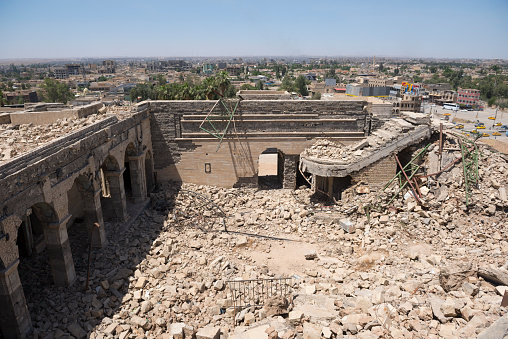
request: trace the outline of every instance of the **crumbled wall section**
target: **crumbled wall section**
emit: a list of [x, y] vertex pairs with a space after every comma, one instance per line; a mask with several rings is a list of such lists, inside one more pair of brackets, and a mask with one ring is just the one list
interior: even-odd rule
[[389, 157], [384, 158], [357, 172], [351, 174], [352, 180], [352, 184], [355, 184], [361, 181], [367, 182], [371, 185], [378, 186], [385, 184], [389, 181], [394, 177], [396, 173], [397, 165], [395, 159], [391, 156], [387, 156]]
[[[150, 106], [152, 138], [156, 171], [159, 180], [174, 180], [228, 187], [238, 186], [242, 182], [252, 184], [253, 180], [249, 180], [257, 175], [257, 163], [259, 155], [268, 148], [277, 148], [285, 154], [298, 154], [311, 145], [316, 138], [323, 137], [335, 138], [346, 144], [362, 139], [365, 134], [366, 117], [365, 100], [333, 101], [275, 100], [244, 100], [239, 102], [234, 121], [229, 127], [228, 134], [218, 150], [219, 141], [199, 128], [200, 124], [215, 104], [215, 101], [150, 101], [139, 105]], [[207, 163], [211, 165], [211, 171], [206, 174], [204, 170]]]

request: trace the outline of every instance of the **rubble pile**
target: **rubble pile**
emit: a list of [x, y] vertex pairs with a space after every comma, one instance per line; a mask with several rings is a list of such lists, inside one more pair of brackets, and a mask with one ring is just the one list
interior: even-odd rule
[[[122, 223], [106, 223], [107, 234], [113, 239], [103, 250], [94, 250], [90, 290], [82, 291], [87, 271], [77, 268], [78, 282], [69, 288], [48, 287], [27, 296], [36, 336], [40, 338], [84, 338], [88, 332], [91, 338], [324, 338], [474, 338], [484, 331], [479, 337], [490, 338], [492, 331], [503, 331], [508, 316], [501, 302], [508, 285], [507, 197], [508, 165], [506, 157], [481, 146], [480, 183], [473, 191], [473, 205], [465, 207], [461, 162], [440, 174], [420, 181], [423, 202], [419, 203], [405, 191], [389, 206], [366, 215], [364, 206], [377, 202], [378, 193], [358, 193], [355, 186], [343, 194], [344, 200], [329, 208], [315, 201], [309, 188], [301, 187], [295, 191], [279, 190], [231, 189], [187, 184], [162, 186], [151, 197], [151, 205], [130, 225]], [[228, 281], [292, 277], [288, 293], [268, 300], [257, 300], [260, 305], [235, 310]], [[443, 167], [458, 155], [457, 145], [449, 140], [443, 149], [449, 149], [441, 157]], [[437, 157], [437, 146], [430, 148], [424, 163], [431, 174]], [[73, 250], [73, 255], [86, 259], [87, 252]], [[202, 199], [188, 192], [197, 192], [208, 199]]]
[[399, 118], [392, 118], [384, 123], [380, 128], [375, 131], [369, 136], [362, 140], [347, 146], [341, 145], [326, 139], [319, 139], [309, 148], [302, 153], [303, 156], [332, 160], [337, 160], [347, 162], [352, 162], [360, 158], [369, 156], [377, 151], [391, 141], [404, 137], [406, 132], [412, 130], [415, 126], [406, 121]]
[[[32, 123], [19, 125], [5, 124], [0, 124], [0, 164], [4, 161], [9, 161], [13, 158], [33, 149], [52, 141], [65, 135], [102, 120], [107, 117], [105, 114], [93, 114], [86, 117], [77, 119], [66, 118], [57, 120], [54, 124], [36, 125]], [[132, 113], [124, 109], [114, 108], [108, 108], [108, 113], [110, 112], [117, 115], [118, 119], [122, 120]]]

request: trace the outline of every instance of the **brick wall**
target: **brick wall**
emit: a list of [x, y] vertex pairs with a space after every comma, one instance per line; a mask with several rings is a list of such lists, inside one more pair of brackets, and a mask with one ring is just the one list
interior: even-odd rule
[[[198, 184], [209, 184], [227, 187], [232, 187], [243, 181], [251, 184], [257, 173], [259, 155], [268, 148], [277, 148], [287, 155], [298, 155], [306, 148], [313, 144], [317, 137], [328, 137], [348, 143], [363, 138], [366, 116], [364, 111], [365, 101], [329, 101], [271, 100], [249, 101], [240, 101], [237, 109], [234, 122], [229, 127], [228, 134], [217, 151], [218, 141], [198, 127], [216, 102], [212, 101], [152, 101], [140, 104], [140, 109], [146, 105], [150, 106], [152, 142], [154, 152], [155, 168], [159, 180], [174, 180], [190, 182]], [[205, 173], [205, 163], [211, 163], [211, 173]]]
[[389, 157], [384, 158], [357, 172], [351, 174], [352, 180], [352, 184], [355, 184], [361, 181], [365, 181], [372, 185], [377, 186], [381, 186], [385, 184], [395, 176], [397, 168], [396, 160], [391, 156], [387, 156]]

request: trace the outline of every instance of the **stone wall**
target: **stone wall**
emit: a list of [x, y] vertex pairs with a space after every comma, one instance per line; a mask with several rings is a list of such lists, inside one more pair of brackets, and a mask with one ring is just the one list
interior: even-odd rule
[[355, 184], [361, 181], [363, 181], [375, 186], [380, 186], [387, 183], [389, 181], [396, 175], [397, 165], [395, 160], [392, 156], [388, 156], [364, 168], [357, 172], [351, 173], [352, 180], [352, 184]]
[[38, 125], [47, 124], [51, 124], [60, 119], [77, 118], [82, 118], [92, 114], [96, 114], [103, 105], [102, 103], [98, 102], [77, 108], [57, 110], [58, 111], [50, 110], [45, 110], [41, 111], [37, 110], [33, 111], [25, 111], [13, 113], [10, 113], [10, 119], [12, 124], [16, 125], [33, 123]]
[[[140, 104], [139, 109], [149, 106], [152, 117], [151, 129], [155, 163], [155, 169], [159, 180], [172, 180], [232, 187], [243, 181], [251, 183], [257, 172], [259, 155], [268, 148], [277, 148], [286, 155], [298, 155], [306, 148], [313, 144], [316, 138], [327, 137], [347, 144], [363, 138], [367, 117], [364, 108], [366, 102], [361, 100], [335, 101], [259, 100], [261, 101], [240, 101], [226, 136], [219, 147], [219, 140], [199, 128], [208, 113], [216, 103], [215, 101], [152, 101]], [[211, 173], [205, 173], [205, 163], [210, 163]], [[215, 121], [215, 125], [223, 127], [225, 123]], [[211, 126], [205, 125], [208, 129], [212, 130]]]

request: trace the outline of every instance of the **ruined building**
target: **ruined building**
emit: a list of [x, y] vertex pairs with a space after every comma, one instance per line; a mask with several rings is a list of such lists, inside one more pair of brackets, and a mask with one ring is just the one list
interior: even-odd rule
[[[33, 328], [17, 266], [24, 258], [47, 250], [54, 286], [68, 286], [76, 282], [76, 271], [67, 231], [75, 222], [91, 231], [95, 222], [100, 225], [93, 235], [93, 247], [103, 247], [116, 240], [114, 235], [108, 233], [106, 220], [129, 220], [130, 207], [145, 203], [156, 183], [170, 180], [229, 187], [279, 187], [293, 189], [309, 175], [314, 177], [314, 187], [339, 198], [341, 189], [356, 180], [386, 180], [395, 173], [396, 165], [388, 156], [430, 136], [429, 123], [400, 118], [381, 129], [383, 122], [371, 113], [364, 100], [332, 101], [265, 100], [236, 101], [233, 118], [223, 127], [219, 118], [207, 121], [217, 102], [211, 101], [149, 101], [138, 104], [131, 111], [120, 114], [95, 114], [104, 111], [100, 104], [84, 106], [78, 110], [52, 106], [27, 112], [33, 122], [24, 121], [22, 112], [13, 117], [3, 116], [0, 128], [0, 303], [0, 324], [4, 338], [23, 336]], [[326, 160], [310, 147], [322, 138], [348, 146], [350, 153]], [[220, 125], [226, 135], [209, 133], [202, 127], [211, 121], [216, 123], [208, 131]], [[55, 137], [43, 139], [50, 134]]]

